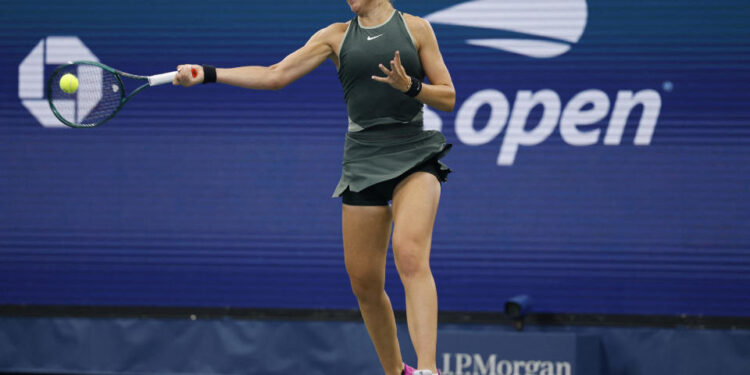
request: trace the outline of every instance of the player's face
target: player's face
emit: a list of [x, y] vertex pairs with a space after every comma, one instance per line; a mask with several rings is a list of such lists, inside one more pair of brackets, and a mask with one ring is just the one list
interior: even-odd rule
[[359, 10], [362, 0], [347, 0], [347, 2], [353, 12], [357, 13], [358, 9]]
[[347, 2], [354, 13], [358, 13], [364, 9], [366, 9], [370, 7], [379, 0], [347, 0]]

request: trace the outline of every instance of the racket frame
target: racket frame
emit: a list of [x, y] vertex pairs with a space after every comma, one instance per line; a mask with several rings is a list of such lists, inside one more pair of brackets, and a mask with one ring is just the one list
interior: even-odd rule
[[[61, 65], [54, 70], [47, 81], [46, 95], [51, 109], [56, 118], [69, 127], [78, 128], [89, 128], [98, 126], [106, 122], [116, 115], [121, 109], [130, 99], [141, 91], [153, 85], [164, 84], [167, 75], [175, 76], [177, 72], [171, 72], [149, 77], [132, 74], [118, 70], [98, 62], [92, 61], [75, 61]], [[71, 122], [65, 119], [58, 111], [53, 103], [52, 92], [55, 78], [61, 70], [74, 66], [79, 66], [81, 65], [87, 65], [99, 67], [115, 76], [119, 87], [120, 98], [120, 102], [116, 109], [106, 118], [93, 125], [84, 125]], [[146, 83], [138, 87], [126, 96], [122, 77], [130, 78], [135, 80], [146, 81]], [[159, 78], [152, 84], [155, 77]]]

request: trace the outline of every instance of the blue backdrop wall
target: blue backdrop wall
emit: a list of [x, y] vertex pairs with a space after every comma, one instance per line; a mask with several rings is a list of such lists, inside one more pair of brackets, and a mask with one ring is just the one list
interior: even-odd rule
[[[498, 311], [506, 297], [522, 293], [533, 296], [537, 312], [750, 316], [750, 114], [746, 87], [750, 79], [750, 9], [743, 0], [698, 1], [550, 0], [524, 1], [412, 1], [395, 2], [401, 10], [430, 19], [457, 89], [457, 107], [451, 114], [427, 110], [426, 126], [441, 129], [455, 148], [444, 161], [456, 171], [445, 186], [434, 235], [432, 265], [437, 279], [441, 309], [448, 311]], [[0, 304], [24, 304], [302, 308], [356, 308], [344, 269], [340, 236], [340, 201], [329, 198], [338, 179], [347, 116], [334, 65], [329, 62], [281, 92], [256, 92], [218, 85], [190, 88], [158, 87], [137, 96], [111, 123], [89, 130], [61, 128], [50, 120], [39, 81], [64, 59], [87, 56], [138, 75], [170, 71], [179, 63], [205, 63], [223, 67], [273, 64], [303, 44], [317, 29], [352, 17], [346, 2], [254, 1], [47, 2], [34, 0], [5, 2], [0, 18], [0, 145]], [[388, 288], [397, 309], [403, 309], [403, 297], [394, 268], [388, 268]]]

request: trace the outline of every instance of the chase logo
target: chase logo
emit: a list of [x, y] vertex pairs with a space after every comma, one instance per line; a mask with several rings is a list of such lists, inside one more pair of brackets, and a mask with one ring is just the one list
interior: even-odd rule
[[[18, 84], [18, 96], [22, 103], [43, 127], [49, 127], [68, 128], [58, 120], [51, 111], [45, 93], [45, 66], [62, 64], [72, 61], [79, 60], [100, 61], [78, 37], [72, 36], [49, 36], [40, 40], [19, 65]], [[96, 107], [101, 97], [101, 91], [96, 95], [90, 95], [86, 98], [73, 99], [60, 101], [59, 110], [69, 114], [77, 113], [79, 120], [84, 118]], [[101, 71], [97, 69], [87, 73], [101, 80]], [[78, 76], [82, 75], [80, 70], [87, 70], [85, 66], [79, 68]], [[71, 114], [69, 118], [75, 118]]]
[[588, 13], [586, 0], [475, 0], [453, 6], [425, 16], [430, 23], [485, 29], [508, 32], [519, 37], [476, 39], [466, 39], [467, 44], [500, 50], [536, 58], [552, 58], [563, 54], [570, 50], [572, 45], [579, 41], [586, 27]]

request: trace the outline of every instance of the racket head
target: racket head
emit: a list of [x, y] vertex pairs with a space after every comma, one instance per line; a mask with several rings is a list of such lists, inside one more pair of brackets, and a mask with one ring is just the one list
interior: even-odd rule
[[[86, 128], [95, 127], [102, 124], [113, 117], [120, 109], [125, 102], [125, 92], [123, 83], [118, 72], [111, 68], [97, 62], [85, 61], [77, 61], [61, 65], [53, 71], [47, 82], [47, 98], [53, 114], [65, 125], [76, 128]], [[72, 93], [67, 93], [60, 88], [60, 79], [67, 73], [75, 75], [78, 80], [78, 89]]]

